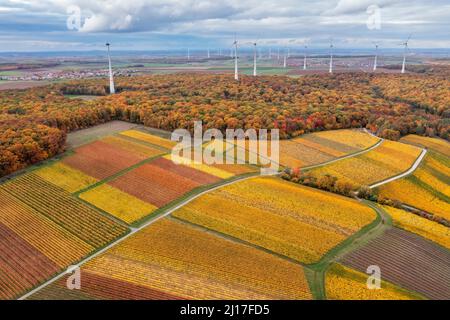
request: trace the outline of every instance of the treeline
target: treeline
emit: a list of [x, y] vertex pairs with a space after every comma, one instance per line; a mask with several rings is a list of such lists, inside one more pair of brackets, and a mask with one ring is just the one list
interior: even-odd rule
[[[408, 78], [408, 88], [412, 89], [415, 82], [417, 88], [431, 87], [442, 88], [441, 78], [424, 79], [419, 77], [415, 81], [413, 75], [407, 75], [403, 78], [380, 74], [346, 74], [314, 75], [297, 78], [266, 76], [257, 78], [244, 76], [238, 84], [229, 75], [183, 74], [117, 78], [116, 87], [120, 93], [112, 96], [106, 96], [90, 101], [66, 98], [63, 94], [105, 95], [108, 87], [107, 79], [81, 80], [24, 90], [0, 91], [0, 175], [4, 175], [51, 156], [63, 150], [65, 133], [84, 128], [115, 119], [128, 121], [166, 130], [182, 128], [192, 129], [194, 120], [202, 120], [205, 127], [224, 130], [228, 128], [279, 128], [281, 138], [289, 138], [313, 131], [364, 127], [383, 137], [396, 140], [403, 135], [412, 133], [449, 138], [450, 126], [447, 111], [430, 112], [424, 108], [418, 108], [408, 103], [385, 97], [397, 94], [391, 87], [399, 86]], [[439, 94], [433, 100], [437, 106], [449, 97]], [[414, 95], [426, 100], [430, 93], [426, 95]], [[429, 100], [422, 103], [430, 104]]]
[[450, 221], [446, 220], [446, 219], [418, 209], [414, 209], [403, 206], [406, 205], [398, 200], [380, 197], [372, 189], [365, 185], [360, 185], [354, 184], [341, 180], [333, 175], [327, 174], [317, 177], [310, 173], [302, 171], [298, 168], [291, 169], [287, 168], [281, 174], [281, 178], [288, 181], [299, 184], [339, 194], [345, 196], [354, 198], [356, 197], [367, 200], [409, 211], [426, 219], [436, 222], [450, 228]]

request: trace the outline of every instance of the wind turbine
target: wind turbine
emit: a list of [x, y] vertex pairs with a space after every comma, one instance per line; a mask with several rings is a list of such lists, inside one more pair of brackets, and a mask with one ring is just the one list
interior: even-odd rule
[[187, 52], [187, 59], [190, 60], [190, 50], [188, 47]]
[[209, 60], [210, 56], [210, 50], [208, 46], [207, 53], [207, 57]]
[[277, 60], [280, 60], [280, 49], [278, 46], [277, 51]]
[[333, 52], [334, 44], [333, 46], [333, 41], [331, 38], [330, 47], [330, 59], [329, 72], [330, 74], [333, 73]]
[[286, 68], [287, 66], [287, 49], [285, 49], [284, 55], [283, 68]]
[[404, 46], [404, 49], [403, 60], [401, 73], [403, 74], [405, 73], [406, 63], [406, 56], [408, 49], [408, 43], [411, 37], [411, 34], [406, 41], [402, 44], [400, 44]]
[[377, 44], [379, 43], [374, 43], [375, 45], [375, 55], [374, 60], [373, 71], [375, 72], [377, 69], [378, 52], [379, 45]]
[[238, 43], [235, 36], [235, 40], [233, 44], [234, 46], [234, 51], [235, 73], [234, 78], [237, 82], [239, 80], [238, 69], [238, 52], [237, 54]]
[[304, 47], [304, 59], [303, 70], [306, 70], [307, 66], [307, 50], [308, 46], [306, 44]]
[[106, 43], [108, 54], [109, 69], [110, 87], [110, 94], [114, 94], [115, 92], [114, 82], [112, 68], [110, 53], [110, 44], [108, 43]]
[[253, 76], [257, 77], [257, 41], [256, 41], [253, 43], [254, 47], [254, 54], [253, 61], [254, 59], [253, 64]]

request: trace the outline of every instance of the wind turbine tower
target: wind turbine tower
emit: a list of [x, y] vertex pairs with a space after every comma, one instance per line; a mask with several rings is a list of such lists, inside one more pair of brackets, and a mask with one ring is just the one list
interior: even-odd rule
[[110, 87], [110, 94], [114, 94], [115, 92], [114, 82], [112, 68], [110, 53], [110, 44], [108, 43], [106, 43], [108, 54], [109, 69]]
[[331, 40], [330, 47], [330, 59], [329, 72], [330, 74], [333, 73], [333, 51], [334, 45], [333, 47], [333, 43]]
[[378, 49], [379, 45], [377, 44], [375, 44], [375, 55], [374, 60], [373, 71], [375, 72], [377, 69], [378, 52]]
[[190, 50], [188, 47], [187, 52], [187, 59], [190, 60]]
[[283, 68], [286, 68], [287, 66], [287, 53], [288, 55], [287, 50], [285, 50], [284, 55]]
[[404, 47], [403, 60], [401, 73], [404, 74], [406, 70], [406, 57], [408, 49], [408, 43], [411, 37], [411, 34], [406, 41], [406, 42], [402, 44]]
[[235, 37], [234, 46], [234, 51], [235, 73], [234, 78], [237, 82], [239, 80], [238, 69], [238, 52], [237, 54], [238, 43]]
[[255, 42], [253, 43], [254, 47], [254, 54], [253, 61], [254, 59], [253, 64], [253, 76], [257, 77], [257, 42]]
[[307, 48], [308, 48], [306, 44], [304, 47], [304, 59], [303, 70], [306, 70], [307, 66]]
[[210, 50], [208, 47], [207, 52], [207, 57], [209, 60], [210, 56]]

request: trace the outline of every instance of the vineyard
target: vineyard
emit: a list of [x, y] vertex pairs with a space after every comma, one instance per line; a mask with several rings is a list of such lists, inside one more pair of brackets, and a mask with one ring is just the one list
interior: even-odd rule
[[119, 190], [106, 184], [104, 184], [82, 193], [79, 197], [100, 209], [129, 224], [131, 224], [136, 221], [155, 211], [157, 207]]
[[377, 193], [380, 198], [384, 198], [397, 200], [417, 208], [431, 213], [437, 216], [450, 220], [450, 162], [449, 158], [435, 152], [429, 151], [421, 165], [413, 174], [402, 179], [391, 182], [382, 186], [377, 189]]
[[318, 261], [325, 253], [375, 219], [375, 212], [353, 200], [285, 182], [279, 179], [271, 178], [254, 178], [222, 188], [194, 200], [174, 213], [174, 217], [217, 231], [259, 246], [277, 253], [305, 263], [312, 263]]
[[421, 149], [413, 146], [392, 141], [384, 140], [380, 146], [366, 153], [353, 157], [344, 159], [309, 171], [314, 177], [319, 178], [323, 176], [328, 175], [335, 177], [339, 180], [359, 185], [370, 185], [402, 173], [406, 171], [410, 168], [421, 153]]
[[376, 265], [381, 268], [383, 279], [400, 286], [405, 289], [419, 293], [428, 298], [435, 299], [450, 299], [450, 288], [447, 283], [450, 283], [450, 252], [442, 247], [436, 245], [431, 242], [411, 233], [395, 228], [391, 228], [383, 234], [370, 242], [366, 245], [350, 253], [343, 258], [341, 262], [346, 266], [353, 268], [364, 273], [370, 265]]
[[136, 164], [145, 159], [144, 157], [129, 153], [128, 151], [109, 144], [102, 141], [97, 141], [75, 149], [75, 154], [67, 157], [63, 159], [63, 163], [69, 166], [95, 178], [101, 180], [113, 175], [131, 166]]
[[406, 136], [401, 138], [400, 141], [406, 143], [419, 146], [419, 147], [428, 148], [435, 151], [447, 156], [448, 157], [450, 157], [450, 146], [448, 142], [444, 140], [435, 138], [425, 137], [420, 136], [416, 135], [408, 135]]
[[137, 130], [127, 130], [129, 131], [124, 131], [119, 134], [121, 135], [135, 139], [139, 141], [144, 142], [170, 150], [176, 145], [176, 142], [159, 137], [151, 134], [142, 132]]
[[[237, 175], [255, 173], [256, 169], [246, 165], [234, 165], [220, 164], [208, 165], [197, 163], [175, 164], [171, 159], [171, 155], [149, 146], [150, 142], [156, 148], [164, 148], [172, 145], [172, 141], [136, 130], [122, 131], [118, 135], [105, 137], [100, 140], [75, 149], [75, 155], [64, 158], [64, 164], [58, 163], [50, 167], [41, 169], [37, 171], [41, 176], [45, 176], [48, 180], [60, 186], [64, 186], [74, 192], [84, 188], [79, 194], [79, 198], [128, 224], [132, 224], [152, 214], [160, 208], [165, 206], [198, 188], [214, 184]], [[101, 183], [95, 183], [95, 179], [69, 167], [69, 164], [96, 177], [109, 178]], [[108, 145], [109, 153], [115, 156], [101, 156], [96, 153], [107, 149], [97, 149]], [[56, 169], [71, 172], [69, 176], [55, 173]], [[87, 157], [96, 163], [94, 167], [85, 162]], [[137, 143], [119, 136], [132, 137]], [[80, 156], [77, 160], [76, 165], [74, 158]]]
[[392, 207], [386, 206], [382, 206], [389, 214], [392, 218], [395, 226], [419, 235], [425, 238], [433, 241], [449, 249], [450, 249], [450, 229], [442, 225], [406, 211]]
[[[110, 182], [110, 185], [122, 191], [130, 194], [157, 207], [161, 207], [165, 205], [197, 187], [207, 183], [217, 182], [221, 180], [216, 177], [198, 172], [190, 168], [178, 165], [176, 170], [172, 170], [168, 167], [164, 167], [166, 163], [171, 165], [171, 162], [165, 159], [158, 159], [152, 162], [141, 166]], [[196, 176], [190, 177], [189, 175], [190, 172], [194, 172]]]
[[63, 189], [49, 183], [37, 175], [32, 173], [22, 176], [0, 186], [0, 201], [1, 213], [0, 218], [1, 250], [2, 254], [0, 260], [0, 299], [6, 299], [16, 298], [30, 289], [76, 262], [107, 243], [126, 233], [126, 229], [79, 202]]
[[82, 278], [86, 277], [88, 283], [75, 293], [65, 288], [62, 280], [47, 287], [33, 296], [34, 299], [92, 298], [111, 299], [174, 299], [178, 298], [197, 299], [311, 299], [311, 294], [301, 266], [297, 265], [256, 249], [229, 241], [209, 234], [190, 226], [168, 219], [162, 219], [148, 227], [86, 264], [82, 269]]
[[308, 134], [301, 137], [290, 140], [284, 140], [280, 141], [280, 163], [285, 166], [293, 168], [320, 164], [340, 157], [366, 149], [377, 143], [380, 140], [362, 131], [352, 130], [337, 130], [335, 131], [327, 131]]
[[[57, 159], [46, 162], [0, 185], [0, 300], [17, 298], [91, 254], [96, 255], [82, 264], [82, 290], [67, 290], [65, 276], [34, 292], [30, 299], [381, 299], [445, 299], [450, 297], [449, 279], [449, 228], [434, 221], [390, 206], [383, 206], [386, 217], [365, 202], [323, 191], [320, 182], [312, 188], [275, 177], [248, 177], [259, 171], [260, 167], [247, 165], [190, 163], [174, 164], [170, 152], [174, 144], [163, 132], [137, 127], [120, 131], [117, 124], [107, 136], [107, 130], [93, 128], [90, 133], [76, 132], [76, 147]], [[294, 168], [331, 162], [301, 173], [320, 178], [329, 175], [347, 183], [369, 184], [395, 176], [409, 169], [419, 156], [422, 145], [430, 148], [420, 167], [407, 177], [385, 184], [375, 190], [379, 200], [398, 200], [441, 217], [448, 215], [450, 166], [443, 141], [410, 135], [402, 139], [403, 143], [378, 139], [363, 130], [317, 131], [281, 142], [280, 163]], [[382, 290], [366, 290], [366, 267], [375, 264], [383, 270]], [[348, 247], [377, 228], [384, 231], [348, 251]], [[210, 143], [202, 146], [201, 151], [211, 152]], [[104, 252], [97, 251], [112, 242], [113, 246]], [[129, 230], [136, 231], [130, 237], [121, 239]], [[96, 141], [91, 132], [102, 132]], [[249, 141], [245, 142], [247, 160]], [[236, 152], [237, 147], [224, 145]]]
[[33, 172], [43, 179], [71, 193], [73, 193], [83, 189], [90, 185], [95, 184], [98, 180], [66, 165], [61, 162], [56, 163], [42, 168]]
[[381, 281], [381, 288], [377, 290], [372, 290], [368, 289], [366, 284], [367, 280], [367, 274], [359, 272], [341, 265], [339, 264], [333, 264], [327, 272], [325, 281], [327, 298], [333, 300], [414, 300], [421, 299], [421, 296], [413, 294], [392, 284], [385, 281]]

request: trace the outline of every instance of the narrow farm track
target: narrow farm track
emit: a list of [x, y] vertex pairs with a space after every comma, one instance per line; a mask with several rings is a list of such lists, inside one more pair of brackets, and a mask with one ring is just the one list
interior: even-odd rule
[[342, 242], [323, 256], [321, 260], [314, 264], [304, 266], [311, 271], [310, 275], [311, 279], [311, 291], [314, 292], [316, 299], [322, 300], [326, 299], [325, 282], [325, 273], [332, 263], [336, 262], [346, 255], [360, 248], [372, 240], [375, 239], [381, 235], [393, 225], [390, 217], [384, 210], [373, 204], [370, 201], [358, 199], [361, 202], [374, 209], [377, 214], [377, 218], [373, 222]]
[[[308, 275], [311, 289], [315, 299], [326, 299], [325, 284], [325, 273], [331, 264], [338, 261], [348, 254], [360, 248], [369, 242], [377, 238], [392, 226], [390, 216], [382, 209], [368, 201], [357, 199], [376, 211], [377, 217], [373, 222], [345, 240], [327, 253], [322, 258], [319, 262], [309, 265], [305, 265], [299, 262], [284, 256], [275, 253], [268, 250], [263, 250], [280, 258], [295, 262], [303, 266], [305, 271]], [[114, 241], [100, 250], [76, 264], [77, 268], [81, 266], [115, 246], [141, 230], [161, 219], [168, 216], [177, 210], [194, 200], [206, 194], [226, 186], [258, 176], [258, 174], [252, 174], [238, 177], [225, 181], [208, 189], [192, 195], [155, 216], [138, 227], [129, 227], [130, 232], [124, 236]], [[384, 139], [380, 139], [378, 142], [366, 149], [338, 158], [323, 163], [305, 167], [301, 169], [311, 169], [363, 154], [372, 150], [378, 147], [383, 143]], [[372, 188], [401, 178], [415, 171], [422, 161], [427, 151], [424, 149], [411, 168], [407, 171], [399, 175], [385, 180], [371, 186]], [[66, 274], [64, 271], [19, 298], [19, 300], [26, 299], [42, 289], [62, 278]], [[240, 242], [236, 239], [214, 232], [217, 236], [221, 236], [231, 241]], [[243, 243], [247, 245], [254, 246], [247, 243]], [[210, 229], [205, 232], [212, 232]], [[278, 175], [278, 173], [274, 173], [273, 175]]]
[[[258, 174], [249, 176], [238, 177], [230, 181], [226, 181], [222, 184], [216, 186], [212, 188], [196, 194], [186, 199], [180, 203], [148, 221], [144, 224], [136, 228], [130, 228], [130, 232], [124, 236], [116, 240], [105, 247], [86, 258], [81, 261], [74, 266], [79, 267], [105, 252], [111, 248], [122, 242], [131, 236], [150, 225], [163, 218], [201, 196], [208, 193], [223, 187], [242, 181], [252, 178]], [[26, 299], [40, 290], [60, 279], [67, 274], [64, 271], [59, 274], [22, 296], [17, 300], [24, 300]]]
[[375, 188], [393, 181], [400, 179], [413, 173], [418, 167], [422, 162], [427, 152], [427, 150], [423, 148], [421, 153], [412, 166], [405, 172], [401, 174], [394, 176], [382, 181], [376, 183], [369, 186], [369, 188]]

